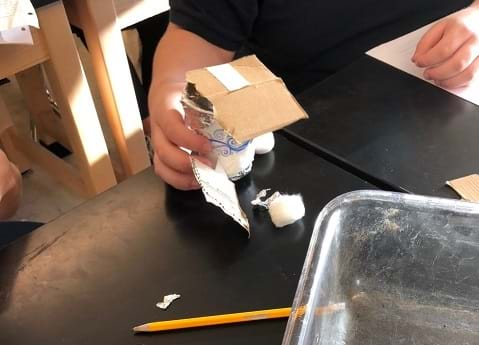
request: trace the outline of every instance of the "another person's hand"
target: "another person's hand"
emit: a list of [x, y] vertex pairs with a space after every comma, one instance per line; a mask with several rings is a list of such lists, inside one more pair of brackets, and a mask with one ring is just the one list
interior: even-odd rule
[[425, 68], [424, 75], [425, 79], [431, 80], [440, 86], [447, 88], [459, 88], [469, 85], [479, 75], [479, 3], [475, 2], [473, 5], [454, 14], [440, 21], [431, 27], [421, 39], [418, 44], [412, 60], [417, 66]]
[[[189, 153], [185, 152], [182, 148], [201, 154], [208, 154], [211, 150], [211, 145], [207, 138], [197, 134], [186, 127], [184, 120], [184, 114], [180, 100], [185, 83], [163, 83], [160, 85], [152, 85], [150, 92], [150, 97], [151, 129], [153, 146], [155, 151], [154, 160], [155, 172], [167, 183], [178, 189], [185, 190], [199, 189], [200, 187], [193, 174], [190, 160]], [[207, 158], [202, 157], [197, 157], [202, 161], [208, 164]]]
[[19, 205], [21, 196], [21, 176], [16, 166], [9, 161], [4, 152], [0, 148], [0, 219], [7, 219], [12, 216], [13, 216]]

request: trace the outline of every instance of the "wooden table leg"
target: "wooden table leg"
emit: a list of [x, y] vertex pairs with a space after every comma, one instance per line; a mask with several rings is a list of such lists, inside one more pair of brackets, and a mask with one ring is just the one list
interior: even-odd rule
[[84, 33], [92, 61], [106, 115], [127, 177], [147, 168], [150, 164], [143, 132], [140, 114], [128, 65], [126, 52], [122, 38], [120, 25], [118, 23], [113, 0], [68, 0], [66, 4], [71, 23], [78, 22]]

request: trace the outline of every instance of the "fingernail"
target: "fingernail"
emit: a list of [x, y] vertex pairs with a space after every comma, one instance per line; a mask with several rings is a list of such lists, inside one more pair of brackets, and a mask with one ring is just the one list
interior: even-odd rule
[[430, 80], [430, 76], [426, 71], [423, 75], [426, 80]]

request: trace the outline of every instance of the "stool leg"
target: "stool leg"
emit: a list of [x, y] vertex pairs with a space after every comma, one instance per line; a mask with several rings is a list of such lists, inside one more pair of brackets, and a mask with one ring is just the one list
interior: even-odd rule
[[58, 102], [61, 113], [61, 119], [77, 161], [78, 168], [90, 194], [97, 194], [115, 185], [116, 181], [107, 148], [90, 91], [84, 73], [64, 9], [61, 2], [57, 2], [48, 6], [41, 7], [37, 13], [49, 54], [50, 59], [44, 65], [46, 73]]
[[67, 2], [70, 7], [69, 13], [79, 21], [85, 36], [89, 51], [92, 57], [92, 61], [102, 100], [105, 107], [107, 117], [126, 176], [132, 175], [148, 167], [150, 163], [144, 137], [141, 119], [130, 74], [126, 53], [122, 38], [120, 26], [117, 19], [113, 0], [71, 0]]
[[2, 97], [0, 95], [0, 146], [2, 147], [10, 161], [14, 163], [22, 173], [30, 169], [31, 167], [30, 163], [25, 155], [15, 147], [9, 131], [13, 127], [13, 123], [10, 114]]
[[84, 182], [77, 169], [74, 169], [71, 165], [54, 155], [43, 147], [34, 142], [32, 138], [16, 130], [13, 123], [10, 115], [2, 97], [0, 97], [0, 144], [11, 161], [16, 164], [21, 172], [28, 170], [31, 162], [45, 170], [53, 177], [61, 183], [80, 195], [85, 196], [92, 195], [88, 191]]
[[66, 135], [60, 118], [54, 112], [46, 94], [42, 70], [40, 64], [31, 68], [16, 74], [16, 78], [23, 95], [25, 95], [25, 103], [38, 132], [39, 139], [46, 144], [50, 144], [55, 141], [57, 141], [71, 151], [72, 149], [69, 141]]

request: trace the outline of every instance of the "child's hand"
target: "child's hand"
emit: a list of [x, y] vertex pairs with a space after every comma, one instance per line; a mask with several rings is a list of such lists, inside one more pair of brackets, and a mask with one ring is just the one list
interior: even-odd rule
[[412, 60], [417, 66], [425, 68], [424, 75], [425, 79], [431, 80], [442, 87], [449, 88], [457, 88], [466, 86], [476, 79], [479, 71], [479, 3], [471, 6], [448, 17], [435, 24], [420, 40], [413, 55]]

